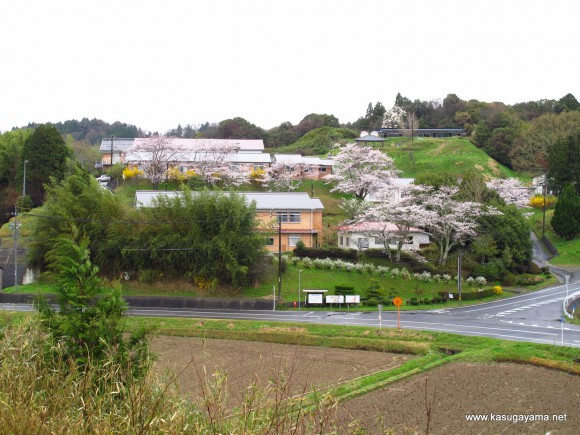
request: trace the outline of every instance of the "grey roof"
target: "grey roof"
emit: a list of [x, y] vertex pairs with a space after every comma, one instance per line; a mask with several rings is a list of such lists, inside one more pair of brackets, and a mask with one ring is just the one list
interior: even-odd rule
[[[256, 211], [273, 210], [322, 210], [325, 208], [319, 198], [311, 198], [306, 192], [234, 192], [244, 196], [248, 202], [256, 201]], [[136, 191], [136, 207], [152, 207], [154, 198], [162, 196], [171, 197], [175, 197], [185, 193], [178, 191]], [[227, 195], [230, 192], [222, 192]]]
[[306, 157], [299, 154], [274, 154], [274, 161], [288, 165], [297, 164], [320, 165], [329, 166], [333, 166], [335, 161], [328, 159], [324, 159], [317, 157]]
[[365, 135], [367, 136], [360, 137], [354, 140], [357, 142], [383, 142], [386, 140], [385, 139], [378, 136], [370, 135]]
[[[113, 138], [113, 153], [125, 152], [133, 146], [135, 139], [133, 138]], [[111, 148], [111, 142], [110, 138], [103, 138], [101, 142], [100, 149], [101, 152], [109, 152], [110, 154]]]
[[[262, 152], [264, 148], [263, 140], [259, 139], [189, 139], [173, 138], [170, 143], [182, 150], [192, 149], [193, 150], [197, 147], [209, 146], [219, 144], [226, 144], [238, 147], [241, 152]], [[113, 149], [114, 153], [125, 152], [131, 148], [146, 142], [147, 138], [114, 138], [113, 143]], [[103, 138], [100, 147], [100, 152], [110, 152], [111, 146], [111, 142], [110, 138]]]

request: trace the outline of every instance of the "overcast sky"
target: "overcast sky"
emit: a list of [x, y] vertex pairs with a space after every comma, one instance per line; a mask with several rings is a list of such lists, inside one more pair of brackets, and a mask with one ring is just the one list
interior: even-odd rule
[[179, 125], [215, 122], [239, 116], [267, 130], [288, 120], [296, 125], [307, 113], [332, 113], [342, 122], [351, 122], [364, 115], [368, 103], [380, 101], [390, 109], [398, 92], [412, 100], [442, 99], [451, 92], [465, 100], [500, 101], [510, 104], [538, 99], [558, 99], [571, 92], [580, 100], [580, 3], [576, 0], [490, 0], [482, 1], [450, 0], [207, 0], [1, 0], [0, 13], [0, 132], [32, 122], [55, 122], [86, 117], [134, 124], [146, 130], [164, 132]]

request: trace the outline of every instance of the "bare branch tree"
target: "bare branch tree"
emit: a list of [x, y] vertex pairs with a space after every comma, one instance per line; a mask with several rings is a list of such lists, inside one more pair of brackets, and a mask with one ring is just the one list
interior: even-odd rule
[[126, 163], [136, 163], [144, 172], [147, 177], [150, 178], [154, 189], [157, 189], [160, 182], [168, 169], [170, 163], [180, 159], [180, 147], [173, 143], [173, 138], [161, 136], [153, 136], [153, 137], [142, 139], [136, 139], [133, 147], [127, 154]]
[[409, 156], [413, 167], [415, 166], [414, 147], [414, 137], [419, 126], [418, 120], [416, 114], [413, 112], [407, 112], [402, 116], [403, 130], [403, 134], [406, 136], [411, 138], [411, 143], [409, 146]]

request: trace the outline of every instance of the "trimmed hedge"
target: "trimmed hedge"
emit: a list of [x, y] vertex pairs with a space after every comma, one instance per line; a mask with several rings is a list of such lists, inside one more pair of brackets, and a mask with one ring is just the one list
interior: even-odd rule
[[355, 294], [355, 290], [354, 286], [336, 285], [335, 288], [334, 294], [337, 295], [350, 295]]
[[354, 249], [345, 250], [338, 248], [307, 248], [299, 249], [297, 248], [293, 251], [295, 256], [300, 257], [318, 258], [322, 259], [331, 258], [339, 258], [345, 260], [358, 260], [358, 251]]

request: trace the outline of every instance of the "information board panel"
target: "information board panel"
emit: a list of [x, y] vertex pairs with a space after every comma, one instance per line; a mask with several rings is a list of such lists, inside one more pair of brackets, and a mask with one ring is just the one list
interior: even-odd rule
[[360, 303], [360, 295], [346, 295], [345, 298], [345, 302], [348, 303]]
[[326, 303], [329, 304], [333, 304], [337, 303], [340, 304], [344, 303], [344, 296], [342, 295], [327, 295], [326, 298]]
[[323, 304], [323, 295], [321, 294], [308, 294], [308, 304]]

